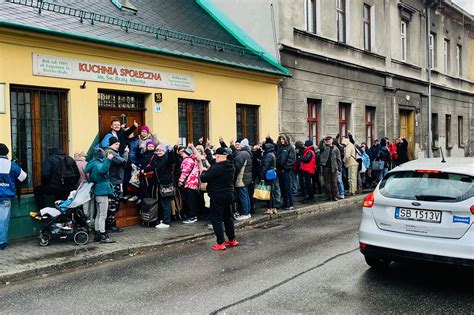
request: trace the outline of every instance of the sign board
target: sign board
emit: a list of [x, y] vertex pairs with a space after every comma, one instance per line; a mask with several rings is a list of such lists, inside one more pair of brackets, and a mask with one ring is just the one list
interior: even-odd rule
[[161, 102], [159, 103], [155, 103], [154, 106], [154, 110], [156, 113], [160, 113], [162, 110], [162, 104]]
[[195, 87], [193, 75], [180, 74], [161, 71], [159, 70], [141, 69], [123, 65], [108, 64], [60, 57], [43, 55], [33, 53], [33, 75], [71, 79], [75, 79], [83, 81], [92, 81], [149, 87], [175, 90], [194, 91]]
[[162, 100], [162, 93], [156, 93], [154, 94], [155, 102], [158, 103], [162, 102], [163, 98]]

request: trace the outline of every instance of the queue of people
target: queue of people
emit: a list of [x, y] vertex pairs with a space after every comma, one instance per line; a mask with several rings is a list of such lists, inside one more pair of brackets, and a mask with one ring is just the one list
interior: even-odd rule
[[[297, 141], [293, 144], [287, 135], [279, 135], [276, 142], [268, 135], [263, 142], [251, 145], [247, 139], [231, 140], [228, 146], [223, 139], [219, 137], [219, 144], [215, 146], [202, 138], [195, 144], [190, 143], [186, 145], [161, 143], [148, 126], [140, 126], [135, 122], [128, 128], [116, 120], [111, 122], [110, 130], [93, 152], [93, 159], [87, 162], [85, 152], [77, 152], [72, 159], [59, 149], [52, 149], [42, 165], [42, 184], [34, 188], [38, 210], [46, 205], [45, 195], [53, 195], [55, 199], [65, 200], [65, 196], [85, 182], [93, 183], [92, 189], [93, 201], [87, 212], [94, 222], [94, 242], [113, 243], [110, 233], [124, 231], [116, 226], [115, 215], [122, 201], [135, 202], [140, 210], [144, 198], [157, 199], [159, 211], [158, 220], [153, 225], [158, 229], [169, 229], [173, 221], [181, 220], [185, 224], [191, 224], [204, 219], [210, 220], [218, 241], [212, 248], [216, 250], [222, 250], [229, 246], [237, 246], [233, 220], [249, 220], [254, 213], [257, 200], [254, 193], [264, 187], [266, 191], [264, 214], [273, 215], [281, 211], [294, 209], [294, 194], [302, 197], [304, 203], [313, 203], [315, 194], [322, 194], [323, 186], [327, 200], [333, 201], [357, 194], [364, 188], [372, 187], [383, 178], [390, 168], [408, 161], [408, 143], [404, 137], [391, 142], [385, 137], [369, 148], [365, 142], [357, 144], [350, 131], [347, 138], [326, 136], [318, 143]], [[22, 170], [11, 163], [11, 178], [24, 179]], [[0, 162], [5, 164], [7, 151], [0, 144]], [[0, 248], [6, 246], [5, 226], [0, 234]], [[8, 197], [0, 196], [0, 203], [4, 208], [12, 192], [8, 192]], [[1, 217], [0, 224], [5, 224], [5, 218]], [[14, 184], [10, 179], [10, 191]], [[225, 241], [223, 225], [227, 236]]]

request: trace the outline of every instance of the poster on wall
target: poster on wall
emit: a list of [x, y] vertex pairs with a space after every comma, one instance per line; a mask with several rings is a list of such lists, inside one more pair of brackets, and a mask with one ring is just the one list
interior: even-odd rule
[[92, 81], [149, 87], [167, 89], [187, 91], [194, 91], [195, 87], [194, 79], [194, 75], [181, 74], [161, 71], [161, 70], [142, 69], [123, 65], [110, 64], [45, 55], [33, 53], [33, 75], [40, 76], [54, 77], [87, 81]]

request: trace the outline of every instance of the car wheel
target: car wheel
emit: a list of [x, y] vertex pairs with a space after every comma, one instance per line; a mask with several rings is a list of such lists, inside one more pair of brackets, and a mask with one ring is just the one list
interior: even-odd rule
[[391, 262], [390, 260], [384, 259], [378, 257], [370, 256], [365, 256], [365, 260], [368, 265], [374, 269], [379, 270], [388, 270]]

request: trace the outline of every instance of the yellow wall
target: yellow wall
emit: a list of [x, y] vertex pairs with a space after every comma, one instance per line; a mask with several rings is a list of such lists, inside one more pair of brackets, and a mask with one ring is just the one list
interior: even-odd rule
[[[60, 38], [54, 38], [44, 35], [20, 32], [0, 28], [0, 83], [6, 83], [6, 114], [0, 114], [0, 141], [11, 147], [9, 84], [68, 89], [69, 153], [87, 149], [98, 132], [97, 118], [98, 114], [97, 94], [99, 89], [106, 89], [150, 93], [150, 97], [146, 98], [146, 122], [158, 136], [160, 140], [166, 139], [171, 144], [176, 143], [178, 136], [178, 98], [185, 98], [209, 101], [209, 129], [211, 141], [217, 143], [219, 135], [229, 140], [236, 137], [236, 103], [260, 105], [259, 120], [259, 135], [263, 139], [266, 134], [276, 135], [278, 131], [278, 85], [280, 78], [274, 76], [249, 72], [236, 69], [153, 54], [91, 44]], [[85, 89], [79, 89], [83, 81], [37, 76], [32, 76], [32, 57], [33, 53], [105, 63], [131, 66], [138, 68], [194, 75], [195, 91], [191, 92], [161, 89], [88, 81]], [[154, 113], [152, 93], [163, 93], [162, 113]]]

